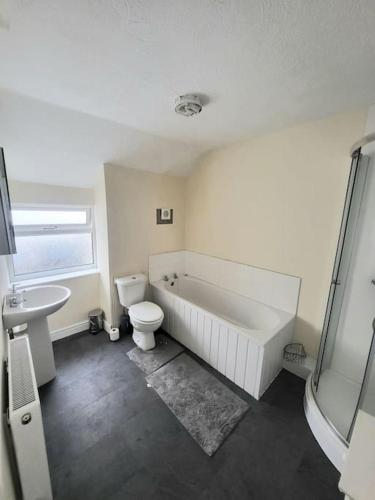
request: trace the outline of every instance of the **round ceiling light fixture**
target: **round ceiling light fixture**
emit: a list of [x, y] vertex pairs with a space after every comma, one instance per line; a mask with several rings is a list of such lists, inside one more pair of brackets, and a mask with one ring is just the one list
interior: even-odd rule
[[189, 117], [200, 113], [202, 109], [202, 105], [199, 96], [191, 94], [187, 94], [182, 96], [179, 96], [176, 100], [175, 112], [184, 116]]

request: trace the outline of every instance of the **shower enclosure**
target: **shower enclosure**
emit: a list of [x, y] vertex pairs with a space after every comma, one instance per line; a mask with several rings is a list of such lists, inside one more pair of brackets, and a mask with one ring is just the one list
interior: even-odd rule
[[373, 159], [375, 155], [375, 135], [365, 138], [352, 147], [352, 161], [343, 216], [319, 351], [315, 371], [307, 381], [305, 397], [305, 413], [310, 426], [320, 445], [339, 471], [342, 467], [344, 454], [350, 440], [358, 410], [361, 409], [375, 416], [375, 334], [375, 167]]

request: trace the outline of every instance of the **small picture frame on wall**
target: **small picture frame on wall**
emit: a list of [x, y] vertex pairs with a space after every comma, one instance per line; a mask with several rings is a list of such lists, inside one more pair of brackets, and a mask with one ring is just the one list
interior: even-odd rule
[[169, 208], [159, 208], [157, 209], [156, 210], [156, 220], [157, 224], [173, 224], [173, 209]]

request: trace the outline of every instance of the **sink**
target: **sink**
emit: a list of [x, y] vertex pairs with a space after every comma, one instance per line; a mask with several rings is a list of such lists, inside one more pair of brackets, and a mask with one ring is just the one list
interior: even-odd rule
[[69, 299], [71, 292], [68, 288], [56, 285], [47, 285], [28, 288], [24, 289], [22, 293], [23, 297], [23, 301], [16, 307], [10, 307], [8, 301], [9, 295], [5, 297], [3, 311], [3, 323], [6, 328], [11, 328], [28, 322], [41, 316], [45, 317], [55, 312], [63, 306]]
[[38, 386], [43, 385], [53, 379], [56, 375], [53, 350], [47, 319], [48, 315], [52, 314], [61, 308], [69, 300], [71, 293], [69, 289], [63, 286], [55, 285], [47, 285], [25, 288], [22, 292], [22, 300], [16, 307], [10, 307], [8, 298], [14, 294], [5, 296], [3, 308], [3, 321], [4, 327], [8, 329], [27, 323], [27, 331], [29, 338], [35, 373]]

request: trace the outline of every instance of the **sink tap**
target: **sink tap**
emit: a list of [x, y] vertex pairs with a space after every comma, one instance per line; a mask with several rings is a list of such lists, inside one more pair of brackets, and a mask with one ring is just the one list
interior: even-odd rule
[[13, 295], [8, 298], [8, 303], [11, 308], [14, 308], [18, 306], [20, 303], [16, 293], [16, 295]]
[[16, 284], [12, 284], [11, 290], [10, 288], [11, 293], [8, 297], [8, 303], [11, 308], [16, 308], [19, 304], [23, 302], [23, 292], [17, 292]]

